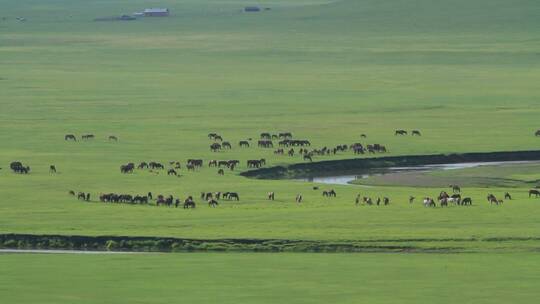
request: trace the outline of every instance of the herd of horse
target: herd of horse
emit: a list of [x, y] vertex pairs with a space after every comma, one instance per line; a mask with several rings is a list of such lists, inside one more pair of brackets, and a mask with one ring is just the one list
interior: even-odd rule
[[[408, 135], [408, 133], [407, 131], [402, 129], [398, 129], [397, 131], [396, 129], [394, 135], [398, 136], [399, 135], [403, 136], [404, 135]], [[410, 132], [412, 136], [420, 136], [422, 135], [420, 131], [418, 130], [413, 130]]]
[[[196, 203], [192, 196], [188, 196], [186, 199], [182, 200], [171, 195], [166, 196], [161, 194], [157, 195], [154, 200], [153, 192], [149, 192], [145, 195], [139, 195], [108, 193], [99, 195], [99, 201], [103, 203], [119, 203], [135, 205], [148, 205], [173, 207], [177, 208], [182, 207], [185, 209], [192, 209], [196, 207]], [[204, 199], [210, 207], [217, 207], [219, 204], [219, 200], [238, 201], [241, 199], [237, 192], [201, 192], [201, 199]], [[80, 192], [76, 193], [72, 190], [67, 193], [81, 201], [90, 202], [91, 200], [91, 193]]]
[[[377, 143], [373, 144], [364, 144], [360, 143], [346, 144], [341, 144], [334, 147], [311, 148], [311, 141], [304, 139], [293, 139], [292, 132], [285, 132], [274, 134], [265, 132], [260, 134], [260, 138], [257, 142], [258, 148], [275, 148], [274, 140], [279, 140], [277, 143], [279, 148], [274, 150], [274, 155], [287, 155], [293, 157], [299, 154], [304, 161], [312, 162], [314, 156], [336, 155], [339, 152], [351, 151], [355, 154], [362, 154], [369, 153], [371, 154], [388, 152], [387, 148], [383, 145]], [[232, 145], [228, 141], [224, 141], [222, 136], [216, 133], [209, 133], [208, 138], [214, 141], [209, 147], [212, 152], [218, 152], [224, 149], [232, 149]], [[248, 139], [239, 141], [238, 146], [241, 148], [250, 148], [253, 137]], [[421, 135], [417, 129], [413, 131], [413, 135]], [[259, 168], [254, 162], [249, 168]], [[361, 138], [366, 138], [366, 134], [361, 134]]]
[[10, 163], [10, 169], [15, 173], [23, 174], [27, 174], [31, 171], [30, 166], [25, 166], [21, 163], [23, 162], [15, 161]]
[[[64, 136], [64, 140], [67, 141], [72, 141], [76, 142], [77, 141], [77, 137], [73, 134], [67, 134]], [[84, 134], [82, 135], [81, 136], [81, 140], [86, 141], [95, 139], [95, 135], [93, 134]], [[109, 135], [108, 138], [109, 141], [113, 141], [116, 142], [118, 141], [118, 137], [114, 135]]]
[[[139, 195], [108, 193], [99, 195], [99, 201], [106, 203], [120, 203], [162, 206], [188, 209], [197, 207], [195, 201], [191, 195], [184, 200], [176, 198], [172, 195], [165, 196], [159, 193], [154, 200], [152, 192], [149, 192], [145, 195]], [[429, 197], [424, 197], [422, 202], [424, 207], [436, 207], [438, 202], [441, 207], [447, 207], [451, 204], [457, 206], [472, 206], [473, 202], [472, 197], [462, 197], [460, 187], [455, 185], [450, 185], [454, 192], [451, 194], [442, 190], [436, 199]], [[201, 200], [206, 201], [209, 207], [218, 207], [220, 200], [235, 201], [240, 201], [240, 195], [236, 192], [201, 192], [200, 196]], [[377, 205], [389, 206], [391, 199], [385, 196], [374, 199], [368, 196], [361, 196], [359, 193], [354, 200], [356, 206], [366, 205], [368, 206]], [[78, 200], [86, 201], [90, 201], [91, 197], [90, 193], [69, 191], [69, 195], [76, 196]], [[495, 195], [491, 193], [487, 195], [487, 201], [492, 205], [503, 205], [503, 199], [498, 199]], [[322, 196], [328, 198], [336, 198], [338, 193], [333, 189], [322, 191]], [[529, 190], [529, 198], [533, 195], [540, 197], [540, 190]], [[275, 192], [268, 192], [266, 196], [268, 200], [275, 201]], [[303, 199], [303, 194], [297, 194], [295, 198], [295, 203], [302, 203]], [[511, 194], [505, 191], [504, 200], [512, 200]], [[415, 196], [409, 196], [409, 205], [415, 202]], [[319, 190], [319, 187], [313, 187], [314, 190]]]
[[[294, 140], [292, 132], [270, 133], [266, 132], [260, 134], [259, 147], [273, 147], [273, 141], [278, 140], [279, 149], [275, 150], [273, 154], [293, 156], [298, 153], [306, 160], [312, 161], [313, 155], [323, 155], [334, 154], [351, 150], [356, 154], [387, 152], [386, 146], [378, 144], [365, 144], [359, 143], [338, 145], [332, 148], [325, 147], [317, 149], [308, 148], [312, 143], [308, 140]], [[146, 195], [135, 195], [110, 193], [99, 195], [99, 201], [109, 203], [150, 204], [154, 201], [156, 206], [171, 206], [189, 208], [195, 208], [196, 203], [191, 195], [184, 200], [176, 199], [171, 195], [167, 196], [159, 195], [154, 200], [150, 192]], [[429, 197], [423, 197], [423, 205], [427, 207], [435, 207], [437, 201], [442, 208], [451, 204], [461, 206], [472, 206], [472, 198], [461, 196], [461, 188], [457, 185], [450, 185], [452, 195], [442, 190], [436, 199]], [[120, 166], [120, 172], [125, 174], [133, 173], [135, 169], [141, 170], [148, 169], [158, 172], [162, 170], [167, 170], [167, 174], [177, 176], [179, 171], [182, 167], [181, 161], [170, 161], [168, 167], [162, 163], [154, 161], [143, 162], [137, 164], [131, 162]], [[220, 199], [240, 201], [238, 192], [207, 192], [201, 194], [201, 198], [205, 200], [212, 207], [218, 206]], [[232, 170], [240, 164], [240, 160], [218, 160], [214, 159], [208, 161], [208, 167], [217, 167], [220, 175], [224, 174], [223, 167]], [[370, 197], [357, 195], [354, 202], [357, 206], [362, 204], [369, 205], [389, 205], [391, 200], [387, 197], [373, 199]], [[233, 146], [228, 142], [223, 140], [222, 136], [216, 133], [211, 133], [207, 136], [214, 141], [213, 146], [230, 150]], [[26, 165], [19, 161], [14, 161], [9, 166], [14, 173], [25, 174], [30, 173], [30, 166]], [[193, 171], [204, 166], [203, 159], [188, 159], [185, 164], [187, 171]], [[266, 165], [266, 158], [246, 160], [247, 168], [260, 168]], [[76, 196], [78, 200], [91, 201], [90, 193], [69, 191], [71, 195]], [[505, 201], [490, 193], [486, 198], [490, 204], [501, 205]], [[323, 197], [334, 198], [338, 196], [334, 189], [322, 191]], [[528, 193], [530, 197], [540, 198], [540, 190], [532, 189]], [[252, 138], [238, 142], [240, 147], [249, 147]], [[77, 141], [77, 137], [72, 134], [66, 134], [65, 141]], [[81, 140], [91, 140], [96, 137], [92, 134], [85, 134], [81, 136]], [[396, 130], [394, 135], [405, 135], [409, 134], [406, 130]], [[56, 165], [49, 165], [49, 173], [57, 173]], [[302, 202], [303, 198], [302, 194], [297, 194], [294, 200], [298, 203]], [[275, 192], [268, 192], [267, 198], [273, 201], [275, 197]], [[410, 134], [416, 136], [421, 136], [421, 132], [413, 129]], [[513, 199], [509, 193], [504, 193], [504, 199], [509, 200]], [[116, 136], [111, 135], [108, 139], [112, 141], [119, 141]], [[415, 199], [412, 195], [409, 199], [409, 203], [413, 203]], [[540, 129], [534, 134], [540, 137]], [[362, 134], [361, 138], [366, 138], [366, 134]], [[295, 146], [301, 149], [295, 150]]]

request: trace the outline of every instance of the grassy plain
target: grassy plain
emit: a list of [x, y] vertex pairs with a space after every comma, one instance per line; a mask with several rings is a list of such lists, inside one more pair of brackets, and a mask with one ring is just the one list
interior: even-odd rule
[[[245, 159], [266, 157], [271, 165], [298, 162], [302, 159], [274, 156], [271, 150], [252, 148], [210, 153], [206, 133], [218, 132], [233, 143], [266, 131], [292, 131], [296, 137], [310, 139], [316, 147], [356, 142], [360, 133], [368, 134], [367, 142], [387, 144], [391, 155], [537, 149], [540, 143], [531, 133], [538, 128], [539, 62], [540, 44], [537, 23], [540, 6], [534, 1], [524, 1], [518, 6], [501, 1], [456, 1], [451, 7], [441, 1], [371, 1], [261, 1], [274, 9], [257, 15], [238, 12], [248, 1], [164, 1], [159, 5], [170, 7], [174, 15], [168, 18], [148, 18], [131, 22], [93, 22], [94, 18], [136, 11], [148, 5], [142, 1], [29, 1], [5, 4], [2, 14], [0, 55], [0, 114], [1, 212], [0, 232], [8, 233], [48, 233], [98, 235], [134, 235], [200, 237], [347, 239], [417, 237], [508, 236], [538, 236], [537, 202], [525, 200], [525, 189], [514, 190], [517, 201], [498, 210], [482, 205], [470, 209], [428, 210], [405, 204], [408, 196], [434, 195], [440, 189], [335, 187], [339, 195], [336, 200], [325, 200], [303, 182], [249, 180], [228, 172], [224, 178], [209, 168], [177, 178], [143, 172], [121, 176], [118, 166], [129, 161], [156, 160], [164, 162], [191, 158], [243, 160], [239, 170], [245, 170]], [[145, 207], [83, 204], [66, 195], [68, 190], [92, 192], [95, 198], [99, 192], [160, 193], [185, 196], [206, 191], [238, 191], [242, 197], [241, 203], [225, 203], [217, 211], [201, 208], [193, 212]], [[393, 204], [390, 208], [352, 209], [353, 197], [359, 192], [367, 195], [392, 197]], [[32, 166], [32, 174], [23, 177], [9, 173], [7, 165], [17, 159]], [[62, 140], [65, 133], [96, 133], [97, 139], [90, 142], [67, 143]], [[394, 128], [421, 129], [425, 135], [420, 138], [392, 136]], [[483, 202], [487, 189], [467, 189], [468, 194]], [[291, 202], [297, 193], [304, 193], [305, 201], [300, 207]], [[267, 191], [277, 192], [277, 202], [264, 201]], [[48, 173], [48, 164], [55, 164], [60, 172], [53, 176]], [[350, 152], [315, 160], [353, 157]], [[118, 143], [107, 142], [106, 137], [112, 133], [121, 139]], [[27, 22], [16, 22], [14, 16], [24, 16]], [[501, 194], [505, 189], [489, 189]]]
[[[537, 23], [540, 6], [534, 1], [521, 1], [520, 6], [501, 1], [457, 1], [450, 6], [441, 1], [336, 1], [261, 1], [273, 10], [259, 14], [240, 13], [247, 1], [163, 1], [160, 6], [169, 6], [174, 14], [168, 18], [148, 18], [131, 22], [93, 22], [94, 18], [132, 12], [146, 7], [145, 1], [12, 1], [2, 10], [0, 57], [0, 114], [1, 212], [0, 232], [8, 233], [104, 234], [197, 237], [258, 237], [332, 239], [358, 239], [376, 237], [538, 236], [537, 202], [524, 199], [526, 188], [514, 190], [517, 201], [497, 210], [484, 205], [468, 209], [428, 210], [406, 204], [407, 196], [435, 195], [440, 189], [335, 187], [339, 196], [334, 200], [325, 200], [305, 182], [249, 180], [236, 175], [248, 158], [267, 158], [272, 165], [302, 161], [299, 157], [274, 156], [271, 150], [252, 148], [210, 153], [206, 133], [218, 132], [233, 143], [266, 131], [292, 131], [297, 138], [309, 138], [317, 147], [356, 142], [360, 133], [368, 134], [367, 142], [386, 144], [391, 155], [538, 149], [540, 141], [531, 134], [538, 128], [539, 62], [540, 44]], [[157, 193], [172, 194], [183, 197], [203, 191], [238, 191], [241, 196], [241, 203], [225, 203], [217, 210], [201, 208], [193, 212], [146, 207], [112, 206], [79, 203], [65, 193], [69, 190], [91, 192], [95, 198], [99, 192]], [[164, 162], [189, 158], [243, 160], [238, 171], [219, 178], [213, 168], [190, 174], [183, 171], [180, 178], [142, 172], [121, 176], [118, 166], [129, 161], [155, 160]], [[352, 209], [353, 198], [358, 193], [376, 196], [390, 196], [394, 204], [388, 208]], [[8, 163], [16, 159], [32, 166], [32, 174], [23, 177], [8, 172]], [[67, 143], [62, 140], [65, 133], [94, 133], [98, 138], [90, 142]], [[394, 128], [421, 129], [425, 135], [420, 138], [392, 136]], [[466, 189], [468, 194], [483, 202], [487, 189]], [[305, 201], [301, 207], [292, 203], [296, 193], [304, 193]], [[267, 191], [277, 192], [277, 202], [264, 201]], [[106, 137], [112, 133], [121, 139], [118, 143], [107, 142]], [[56, 164], [59, 174], [48, 174], [48, 164]], [[352, 157], [351, 152], [315, 160]], [[15, 15], [27, 18], [26, 22], [15, 21]], [[505, 189], [489, 189], [501, 194]]]
[[[434, 196], [442, 189], [428, 185], [359, 187], [336, 185], [337, 199], [324, 199], [308, 182], [252, 180], [239, 176], [247, 159], [266, 158], [270, 166], [303, 161], [298, 157], [275, 156], [270, 149], [238, 149], [236, 142], [266, 132], [290, 131], [318, 147], [357, 142], [361, 133], [369, 134], [365, 142], [386, 144], [391, 155], [528, 150], [540, 149], [540, 140], [532, 135], [539, 127], [540, 65], [540, 2], [533, 0], [507, 1], [501, 0], [347, 0], [343, 1], [293, 0], [256, 1], [273, 9], [259, 14], [243, 14], [240, 9], [253, 1], [165, 0], [159, 2], [108, 0], [32, 0], [3, 2], [0, 17], [0, 168], [0, 233], [91, 235], [167, 236], [195, 238], [266, 238], [347, 241], [377, 240], [424, 247], [455, 246], [481, 254], [356, 254], [195, 254], [91, 256], [52, 255], [0, 255], [0, 297], [3, 302], [26, 303], [210, 303], [328, 303], [396, 303], [430, 302], [445, 303], [533, 303], [537, 298], [540, 201], [526, 197], [527, 184], [472, 184], [463, 191], [475, 201], [471, 208], [427, 209], [407, 202], [408, 196]], [[91, 192], [94, 199], [102, 192], [171, 194], [184, 197], [206, 191], [239, 191], [241, 202], [224, 202], [214, 210], [202, 204], [193, 210], [78, 202], [66, 194], [70, 190]], [[174, 177], [142, 171], [123, 176], [118, 169], [123, 163], [155, 160], [165, 162], [190, 158], [242, 160], [240, 168], [221, 177], [208, 168]], [[149, 6], [164, 6], [172, 9], [172, 16], [124, 22], [93, 22], [94, 18], [130, 13]], [[389, 207], [353, 207], [356, 194], [391, 197]], [[210, 153], [207, 133], [218, 132], [235, 145], [231, 151]], [[488, 191], [500, 195], [509, 190], [515, 199], [495, 208], [484, 201]], [[528, 181], [538, 179], [537, 166], [512, 170], [510, 177]], [[27, 177], [9, 172], [9, 162], [19, 160], [33, 168]], [[66, 133], [97, 135], [94, 141], [72, 143], [62, 140]], [[422, 130], [423, 137], [394, 137], [397, 128]], [[352, 158], [351, 152], [314, 160]], [[266, 202], [265, 193], [276, 191], [276, 202]], [[305, 196], [301, 206], [293, 202], [297, 192]], [[48, 165], [56, 164], [59, 174], [49, 175]], [[120, 137], [118, 144], [106, 141], [109, 134]], [[506, 177], [507, 173], [491, 172], [487, 174]]]
[[414, 254], [206, 254], [97, 255], [0, 255], [0, 265], [2, 272], [0, 279], [0, 295], [5, 303], [151, 303], [327, 303], [331, 302], [346, 303], [395, 303], [398, 298], [400, 303], [534, 303], [538, 297], [539, 274], [537, 270], [540, 262], [535, 253], [521, 254], [471, 254], [449, 255]]

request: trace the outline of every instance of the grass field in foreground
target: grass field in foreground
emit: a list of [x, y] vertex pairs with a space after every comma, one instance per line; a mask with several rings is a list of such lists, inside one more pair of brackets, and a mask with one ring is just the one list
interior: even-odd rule
[[[368, 189], [337, 187], [338, 199], [325, 201], [308, 183], [285, 181], [258, 181], [245, 179], [236, 175], [245, 168], [245, 159], [267, 158], [270, 165], [303, 161], [298, 157], [275, 156], [271, 150], [236, 148], [237, 141], [265, 132], [292, 131], [297, 138], [309, 138], [315, 147], [357, 142], [361, 133], [369, 134], [365, 142], [386, 144], [392, 155], [539, 149], [540, 140], [532, 135], [538, 126], [540, 86], [538, 26], [540, 2], [524, 0], [519, 5], [501, 0], [460, 0], [451, 2], [425, 0], [403, 1], [260, 1], [274, 9], [260, 14], [239, 13], [249, 1], [162, 1], [158, 5], [167, 6], [174, 12], [170, 18], [148, 18], [131, 22], [93, 22], [94, 18], [136, 11], [148, 5], [146, 1], [51, 1], [31, 0], [5, 3], [1, 14], [8, 18], [0, 22], [0, 168], [0, 233], [32, 233], [142, 235], [192, 237], [250, 237], [323, 239], [497, 237], [538, 237], [538, 201], [526, 199], [524, 189], [512, 189], [517, 199], [501, 208], [487, 207], [484, 198], [489, 190], [502, 195], [507, 189], [464, 189], [478, 202], [476, 207], [428, 210], [407, 204], [407, 196], [436, 195], [440, 189], [379, 187]], [[172, 194], [176, 196], [198, 195], [202, 191], [239, 191], [241, 203], [225, 203], [218, 209], [199, 208], [193, 212], [153, 208], [79, 203], [67, 195], [68, 190], [91, 192], [95, 198], [101, 192]], [[118, 167], [126, 162], [186, 160], [190, 158], [242, 160], [239, 170], [220, 177], [209, 167], [193, 174], [183, 171], [180, 178], [141, 172], [130, 175], [120, 175]], [[357, 193], [392, 197], [390, 208], [353, 209], [353, 200]], [[219, 132], [236, 146], [230, 152], [210, 153], [208, 132]], [[16, 159], [33, 167], [29, 176], [13, 175], [7, 168]], [[95, 133], [95, 141], [71, 143], [62, 140], [65, 134]], [[423, 130], [423, 137], [394, 137], [393, 130], [398, 128]], [[292, 203], [297, 192], [306, 196], [302, 207]], [[279, 201], [265, 202], [265, 193], [275, 191]], [[352, 152], [330, 157], [318, 157], [314, 160], [353, 157]], [[48, 165], [56, 164], [60, 172], [53, 176], [48, 173]], [[111, 133], [121, 138], [117, 144], [105, 141]], [[15, 16], [25, 17], [27, 22], [17, 22]]]
[[355, 303], [363, 302], [380, 303], [535, 303], [540, 294], [537, 287], [540, 282], [540, 276], [537, 270], [540, 265], [540, 259], [537, 254], [462, 254], [458, 255], [430, 254], [191, 254], [107, 255], [0, 254], [0, 297], [4, 303], [140, 303]]

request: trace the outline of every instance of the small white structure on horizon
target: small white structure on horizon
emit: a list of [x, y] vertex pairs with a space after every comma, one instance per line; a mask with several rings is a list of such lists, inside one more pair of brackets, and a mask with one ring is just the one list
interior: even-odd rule
[[164, 17], [169, 16], [170, 11], [169, 10], [168, 8], [148, 8], [143, 11], [144, 16], [149, 17]]

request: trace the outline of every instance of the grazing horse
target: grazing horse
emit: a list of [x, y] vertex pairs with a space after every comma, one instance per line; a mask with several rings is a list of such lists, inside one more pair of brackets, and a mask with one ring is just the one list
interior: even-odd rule
[[395, 130], [395, 134], [396, 136], [399, 135], [406, 135], [408, 134], [407, 131], [403, 130]]
[[367, 135], [365, 134], [361, 134], [360, 137], [363, 138], [367, 138]]
[[418, 130], [412, 130], [411, 135], [414, 136], [421, 136], [421, 132]]
[[301, 203], [303, 199], [303, 198], [302, 194], [297, 194], [296, 197], [295, 201], [297, 202], [295, 203]]
[[177, 176], [177, 171], [173, 169], [169, 169], [167, 172], [167, 175], [172, 175]]
[[504, 194], [505, 199], [510, 200], [512, 200], [512, 197], [510, 193], [509, 192], [505, 192], [505, 196]]
[[465, 197], [462, 201], [462, 205], [470, 205], [468, 206], [472, 205], [472, 199], [469, 197]]
[[436, 207], [435, 201], [431, 198], [427, 197], [425, 199], [424, 197], [423, 203], [425, 207]]
[[108, 138], [109, 141], [112, 141], [117, 142], [118, 140], [118, 138], [116, 136], [112, 135], [111, 134]]
[[214, 144], [210, 145], [210, 148], [212, 152], [216, 152], [221, 150], [222, 148], [222, 146], [218, 143], [212, 143]]
[[229, 192], [227, 196], [227, 199], [232, 200], [234, 200], [239, 201], [239, 197], [238, 193], [234, 192]]
[[86, 200], [86, 194], [82, 192], [79, 192], [77, 195], [77, 199], [80, 200], [84, 200], [82, 201]]
[[74, 137], [76, 136], [72, 134], [68, 134], [66, 135], [65, 136], [65, 141], [69, 141], [69, 140], [73, 141], [77, 141], [76, 137]]
[[450, 203], [460, 205], [461, 201], [461, 196], [451, 196], [453, 197], [446, 198], [447, 204], [448, 202]]
[[535, 132], [535, 136], [540, 137], [540, 130], [538, 130]]
[[409, 199], [409, 203], [412, 204], [414, 202], [415, 198], [414, 196], [410, 196]]
[[152, 169], [163, 169], [165, 168], [163, 164], [156, 162], [153, 161], [148, 164], [148, 166]]
[[275, 193], [273, 192], [269, 192], [267, 195], [268, 200], [270, 200], [274, 201], [275, 195]]
[[308, 154], [304, 154], [306, 155], [303, 155], [303, 160], [306, 161], [312, 162], [313, 160], [312, 161], [312, 156]]
[[456, 193], [460, 193], [461, 191], [461, 189], [459, 185], [449, 185], [449, 186], [455, 194]]
[[225, 141], [222, 143], [222, 147], [225, 149], [230, 149], [232, 148], [232, 144], [231, 146], [230, 142]]
[[364, 196], [362, 200], [364, 200], [362, 201], [368, 205], [372, 205], [373, 203], [371, 198], [370, 197], [366, 197]]
[[441, 191], [441, 192], [438, 197], [438, 200], [441, 201], [442, 199], [446, 199], [450, 197], [446, 191]]
[[446, 198], [444, 198], [440, 200], [440, 204], [442, 208], [443, 207], [448, 206], [448, 200], [450, 199]]
[[321, 194], [325, 197], [335, 197], [337, 196], [337, 192], [336, 194], [335, 190], [332, 189], [328, 191], [327, 190], [323, 191], [323, 194]]
[[531, 189], [530, 191], [529, 189], [529, 198], [533, 197], [532, 196], [532, 195], [536, 195], [535, 196], [537, 199], [540, 195], [540, 191], [535, 189]]
[[121, 165], [120, 168], [121, 173], [127, 174], [128, 173], [132, 173], [135, 167], [133, 163], [129, 163], [125, 165]]
[[384, 205], [386, 206], [390, 204], [390, 199], [388, 197], [384, 197], [383, 200]]
[[502, 203], [502, 200], [498, 200], [493, 194], [488, 194], [487, 198], [488, 202], [492, 205], [493, 204], [500, 205], [498, 204]]
[[82, 135], [81, 139], [82, 138], [84, 140], [89, 140], [94, 139], [95, 136], [92, 134], [85, 134], [87, 135]]
[[218, 206], [219, 204], [216, 200], [212, 199], [208, 200], [208, 204], [210, 207], [214, 207], [213, 208]]
[[70, 195], [75, 196], [75, 192], [72, 190], [71, 190], [67, 193]]
[[10, 167], [14, 173], [24, 174], [28, 174], [30, 171], [30, 167], [28, 166], [25, 167], [21, 162], [17, 161], [10, 163]]
[[196, 206], [195, 202], [194, 202], [192, 197], [190, 195], [188, 198], [184, 200], [183, 208], [186, 209], [190, 209], [190, 208], [194, 209]]
[[56, 165], [50, 165], [49, 170], [50, 173], [56, 173], [57, 171], [56, 167], [54, 166]]
[[248, 141], [240, 141], [239, 144], [240, 147], [246, 147], [246, 148], [250, 147], [250, 145]]

